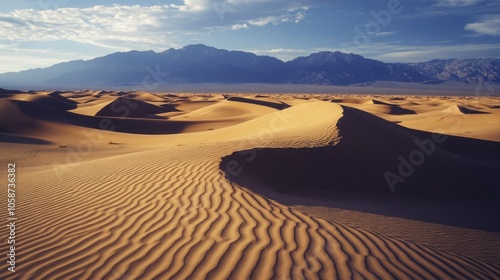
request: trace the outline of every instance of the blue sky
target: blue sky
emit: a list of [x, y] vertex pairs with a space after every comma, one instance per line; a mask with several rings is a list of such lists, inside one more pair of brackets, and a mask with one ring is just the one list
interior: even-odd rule
[[285, 61], [322, 50], [350, 52], [387, 62], [412, 62], [425, 61], [437, 58], [459, 58], [500, 57], [500, 1], [496, 0], [257, 0], [214, 0], [140, 1], [19, 0], [15, 1], [1, 1], [0, 11], [0, 73], [48, 66], [60, 62], [78, 59], [89, 59], [118, 51], [139, 50], [161, 51], [200, 43], [224, 49], [250, 51], [260, 55], [271, 55]]

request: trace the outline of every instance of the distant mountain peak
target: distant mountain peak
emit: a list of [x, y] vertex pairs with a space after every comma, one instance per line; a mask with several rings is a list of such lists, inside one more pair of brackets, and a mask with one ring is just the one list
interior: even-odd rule
[[425, 62], [409, 64], [423, 74], [441, 80], [448, 80], [459, 81], [472, 84], [476, 84], [484, 82], [500, 83], [500, 59], [488, 58], [481, 59], [437, 59]]
[[222, 49], [218, 49], [214, 47], [209, 46], [202, 44], [191, 44], [193, 45], [188, 45], [179, 50], [181, 51], [188, 52], [194, 52], [203, 53], [201, 52], [208, 53], [206, 52], [215, 53], [229, 52], [226, 50]]
[[295, 60], [300, 61], [306, 61], [313, 64], [316, 63], [327, 63], [343, 61], [351, 62], [357, 60], [364, 60], [365, 58], [359, 55], [357, 55], [350, 53], [345, 53], [338, 51], [333, 52], [329, 51], [323, 51], [315, 53], [314, 53], [304, 57], [300, 57]]
[[217, 48], [205, 45], [206, 44], [189, 44], [191, 45], [187, 45], [182, 48], [183, 50], [187, 50], [191, 49], [195, 50], [206, 49], [213, 49], [218, 50]]
[[151, 70], [160, 71], [154, 78], [155, 83], [267, 83], [345, 85], [383, 81], [414, 82], [459, 81], [467, 83], [480, 83], [485, 82], [500, 83], [500, 59], [436, 59], [431, 61], [418, 63], [385, 63], [355, 54], [336, 51], [321, 51], [286, 62], [270, 56], [259, 56], [249, 52], [224, 50], [201, 44], [192, 44], [179, 49], [171, 48], [160, 53], [152, 51], [136, 51], [120, 52], [86, 61], [80, 60], [57, 64], [47, 68], [27, 70], [15, 73], [0, 74], [0, 87], [13, 87], [30, 85], [43, 86], [59, 86], [63, 85], [82, 86], [90, 85], [94, 86], [143, 85], [145, 77], [151, 77]]

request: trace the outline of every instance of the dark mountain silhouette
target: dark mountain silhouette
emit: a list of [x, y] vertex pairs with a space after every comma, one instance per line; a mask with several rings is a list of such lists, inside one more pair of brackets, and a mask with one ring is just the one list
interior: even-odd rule
[[152, 51], [140, 51], [120, 52], [86, 61], [80, 60], [61, 63], [45, 68], [0, 74], [0, 87], [33, 86], [125, 86], [174, 83], [256, 83], [346, 85], [379, 81], [388, 81], [434, 83], [442, 81], [459, 81], [467, 83], [500, 82], [500, 59], [436, 60], [414, 64], [388, 63], [365, 58], [359, 55], [336, 52], [320, 52], [286, 62], [270, 56], [258, 56], [249, 52], [223, 50], [203, 45], [190, 45], [180, 49], [169, 49], [160, 53]]
[[422, 74], [439, 80], [450, 81], [460, 81], [473, 84], [485, 82], [500, 83], [500, 59], [456, 59], [442, 60], [439, 59], [426, 62], [411, 64], [410, 66], [414, 68]]
[[287, 82], [291, 83], [306, 84], [345, 85], [385, 80], [386, 81], [420, 82], [431, 79], [410, 66], [403, 64], [387, 64], [376, 60], [368, 59], [356, 54], [347, 54], [339, 52], [318, 52], [305, 57], [300, 57], [286, 63], [292, 70], [291, 74]]

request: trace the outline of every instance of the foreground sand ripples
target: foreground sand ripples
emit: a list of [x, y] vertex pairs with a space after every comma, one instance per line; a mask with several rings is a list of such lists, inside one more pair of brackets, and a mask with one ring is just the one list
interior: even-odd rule
[[[244, 135], [228, 130], [222, 132], [209, 141], [88, 161], [78, 165], [78, 172], [67, 173], [60, 181], [51, 169], [29, 172], [19, 178], [19, 186], [30, 186], [30, 192], [22, 192], [19, 197], [19, 237], [17, 274], [0, 271], [1, 279], [263, 279], [492, 279], [500, 277], [500, 266], [386, 236], [380, 234], [318, 218], [281, 204], [230, 182], [219, 168], [221, 158], [235, 152], [235, 147], [246, 149], [255, 147], [255, 143], [247, 141]], [[259, 144], [304, 147], [332, 143], [335, 139], [335, 118], [321, 112], [313, 113], [319, 107], [340, 113], [340, 107], [330, 103], [320, 105], [306, 105], [300, 118], [310, 115], [319, 119], [313, 126], [297, 125], [292, 130], [276, 132], [273, 139]], [[259, 133], [258, 126], [243, 123], [239, 130], [248, 133]], [[323, 130], [312, 138], [295, 136], [319, 129]], [[266, 119], [255, 119], [255, 123], [266, 123]], [[217, 141], [217, 137], [230, 139], [224, 142]]]
[[[279, 204], [228, 182], [218, 170], [218, 156], [209, 145], [139, 153], [111, 161], [107, 159], [80, 164], [79, 173], [68, 175], [61, 184], [54, 184], [50, 171], [35, 172], [22, 178], [22, 184], [37, 184], [42, 194], [26, 194], [20, 218], [25, 221], [20, 227], [21, 237], [18, 279], [296, 279], [392, 279], [466, 279], [495, 277], [500, 271], [497, 266], [388, 237], [316, 218]], [[185, 153], [196, 152], [197, 160], [183, 161], [181, 157], [164, 157], [173, 153]], [[6, 274], [2, 274], [2, 279], [15, 279]], [[78, 188], [68, 188], [70, 184]]]

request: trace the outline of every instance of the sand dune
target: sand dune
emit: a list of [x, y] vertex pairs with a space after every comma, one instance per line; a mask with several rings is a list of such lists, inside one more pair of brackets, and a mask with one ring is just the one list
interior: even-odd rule
[[64, 110], [69, 110], [77, 108], [76, 102], [65, 98], [57, 94], [19, 94], [12, 97], [15, 100], [20, 100], [30, 102], [37, 103], [53, 107]]
[[266, 97], [254, 98], [231, 97], [230, 97], [226, 100], [233, 101], [246, 103], [265, 106], [280, 110], [290, 107], [288, 105], [280, 101], [270, 99]]
[[16, 106], [11, 102], [7, 100], [0, 100], [0, 131], [5, 132], [19, 133], [27, 129], [35, 127], [37, 123], [36, 119], [31, 118], [26, 115]]
[[165, 98], [159, 95], [155, 95], [151, 93], [145, 92], [132, 92], [127, 95], [127, 97], [137, 100], [148, 102], [165, 102], [166, 100]]
[[481, 112], [481, 111], [464, 107], [462, 106], [454, 105], [442, 111], [445, 113], [458, 114], [485, 114], [485, 112]]
[[141, 100], [131, 99], [132, 98], [119, 97], [108, 104], [96, 113], [96, 116], [126, 117], [137, 118], [143, 118], [154, 117], [155, 114], [163, 113], [165, 112], [163, 108], [153, 105]]
[[[497, 201], [500, 164], [484, 150], [495, 151], [499, 143], [479, 140], [488, 130], [490, 137], [498, 137], [500, 124], [492, 123], [485, 131], [473, 130], [470, 137], [450, 136], [449, 142], [439, 143], [421, 165], [392, 192], [383, 175], [386, 170], [397, 170], [400, 156], [406, 157], [420, 147], [415, 143], [431, 137], [433, 129], [424, 129], [430, 119], [444, 127], [443, 116], [453, 117], [453, 112], [442, 112], [453, 105], [469, 108], [467, 101], [424, 97], [359, 97], [316, 95], [243, 96], [171, 95], [158, 96], [146, 93], [102, 92], [79, 92], [74, 99], [67, 93], [53, 94], [74, 102], [78, 108], [68, 111], [55, 103], [50, 105], [37, 101], [52, 95], [42, 92], [0, 101], [0, 123], [4, 139], [2, 150], [13, 150], [0, 160], [14, 160], [18, 163], [19, 238], [16, 274], [0, 269], [0, 279], [495, 279], [500, 277], [500, 256], [494, 253], [500, 244], [498, 233], [448, 228], [443, 237], [442, 226], [429, 222], [419, 222], [430, 232], [429, 237], [422, 237], [413, 221], [398, 218], [398, 230], [386, 234], [383, 228], [369, 226], [361, 217], [377, 221], [372, 215], [356, 211], [358, 225], [339, 222], [336, 215], [316, 214], [313, 206], [302, 204], [301, 200], [315, 193], [334, 195], [347, 191], [356, 199], [358, 193], [375, 193], [401, 201], [412, 199], [415, 211], [427, 207], [424, 198], [433, 197], [438, 202], [449, 197], [472, 198], [482, 201]], [[103, 110], [113, 114], [111, 104], [133, 98], [139, 109], [132, 115], [94, 116], [89, 113]], [[481, 100], [489, 114], [459, 115], [469, 119], [464, 124], [485, 120], [499, 113], [486, 105], [498, 101]], [[143, 118], [166, 111], [161, 105], [175, 106], [179, 115], [160, 120]], [[108, 120], [115, 126], [112, 130], [98, 129], [101, 120]], [[415, 113], [399, 114], [389, 108], [404, 108]], [[37, 127], [38, 131], [18, 128], [29, 124]], [[19, 124], [10, 126], [9, 118], [14, 115]], [[68, 163], [69, 156], [76, 154], [80, 160]], [[454, 135], [461, 135], [463, 127], [456, 126]], [[85, 142], [91, 152], [78, 149]], [[0, 233], [6, 237], [8, 228], [2, 226]], [[340, 203], [328, 206], [332, 210], [342, 207]], [[61, 141], [67, 141], [69, 147], [61, 148]], [[285, 197], [295, 199], [294, 203], [285, 202]], [[6, 243], [1, 243], [0, 248], [6, 252]], [[0, 260], [4, 264], [7, 257], [3, 254]], [[3, 199], [0, 207], [7, 208]], [[6, 220], [5, 210], [0, 217]]]
[[258, 114], [262, 115], [268, 113], [275, 111], [274, 109], [264, 105], [254, 104], [243, 104], [229, 100], [225, 100], [212, 105], [207, 106], [190, 112], [182, 115], [182, 117], [177, 117], [177, 118], [205, 120], [210, 119], [222, 119], [227, 118], [248, 115], [252, 115], [247, 119], [252, 119]]
[[[221, 166], [230, 161], [236, 161], [242, 164], [244, 173], [236, 179], [255, 181], [272, 186], [283, 192], [308, 192], [329, 193], [337, 191], [374, 191], [391, 192], [388, 182], [399, 181], [385, 176], [387, 171], [391, 171], [403, 181], [402, 187], [393, 191], [408, 194], [459, 196], [481, 196], [493, 199], [499, 199], [500, 192], [496, 180], [500, 171], [498, 166], [467, 159], [450, 153], [439, 148], [439, 144], [431, 138], [424, 139], [413, 135], [410, 131], [366, 113], [347, 107], [336, 106], [335, 110], [342, 111], [342, 116], [338, 121], [336, 134], [338, 138], [335, 145], [312, 149], [266, 149], [258, 151], [260, 156], [250, 162], [245, 160], [246, 155], [256, 151], [238, 152], [223, 161]], [[403, 164], [408, 173], [419, 172], [425, 176], [398, 175], [398, 167]], [[482, 145], [470, 140], [462, 145], [469, 147]], [[451, 193], [449, 185], [454, 185]], [[243, 178], [248, 176], [253, 178]]]

